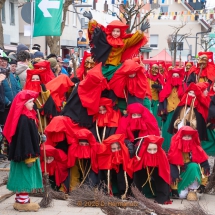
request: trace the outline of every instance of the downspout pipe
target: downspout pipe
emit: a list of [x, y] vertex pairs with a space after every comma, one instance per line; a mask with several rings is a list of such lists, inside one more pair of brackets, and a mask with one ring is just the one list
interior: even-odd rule
[[211, 27], [207, 29], [209, 30], [202, 32], [197, 32], [196, 35], [196, 39], [195, 52], [195, 57], [197, 54], [197, 41], [198, 37], [197, 36], [201, 34], [206, 34], [210, 32], [211, 32], [212, 28]]

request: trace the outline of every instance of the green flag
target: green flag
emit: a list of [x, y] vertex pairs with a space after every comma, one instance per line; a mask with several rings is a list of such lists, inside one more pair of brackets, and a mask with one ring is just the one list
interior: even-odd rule
[[34, 11], [34, 24], [33, 37], [42, 36], [60, 36], [61, 34], [61, 28], [63, 4], [63, 0], [35, 0]]

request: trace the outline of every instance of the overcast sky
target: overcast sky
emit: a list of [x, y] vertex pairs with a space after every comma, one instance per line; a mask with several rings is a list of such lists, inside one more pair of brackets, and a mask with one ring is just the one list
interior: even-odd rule
[[207, 1], [206, 5], [206, 9], [209, 8], [214, 8], [215, 6], [215, 0], [205, 0]]

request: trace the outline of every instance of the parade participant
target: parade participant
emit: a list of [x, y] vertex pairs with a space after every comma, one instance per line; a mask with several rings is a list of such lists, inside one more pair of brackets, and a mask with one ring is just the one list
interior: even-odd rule
[[73, 121], [77, 123], [81, 126], [89, 128], [92, 127], [93, 123], [93, 115], [97, 114], [99, 108], [99, 104], [101, 96], [103, 91], [108, 88], [107, 82], [103, 75], [102, 76], [101, 67], [101, 63], [97, 65], [93, 68], [94, 69], [89, 70], [85, 79], [79, 83], [77, 85], [74, 89], [69, 98], [64, 108], [61, 113], [62, 115], [70, 117]]
[[210, 83], [213, 82], [214, 78], [214, 72], [215, 66], [213, 60], [213, 52], [199, 52], [198, 57], [199, 55], [199, 59], [197, 67], [194, 66], [190, 69], [187, 80], [187, 85], [189, 85], [191, 83], [208, 82]]
[[87, 184], [90, 186], [96, 186], [98, 183], [98, 166], [97, 155], [96, 155], [98, 147], [98, 144], [95, 139], [92, 133], [88, 130], [84, 128], [83, 128], [74, 133], [73, 138], [68, 150], [68, 167], [71, 168], [70, 171], [70, 192], [79, 186], [79, 187], [83, 184]]
[[97, 141], [101, 143], [104, 139], [108, 138], [109, 136], [114, 134], [118, 126], [119, 118], [120, 120], [121, 115], [119, 110], [114, 110], [113, 107], [113, 103], [111, 99], [105, 98], [104, 97], [100, 99], [100, 100], [98, 113], [93, 116], [93, 119], [94, 123], [92, 128], [90, 128], [91, 131], [95, 137]]
[[176, 133], [180, 128], [186, 125], [187, 125], [198, 131], [200, 140], [208, 140], [206, 129], [206, 125], [208, 113], [209, 104], [205, 98], [202, 92], [200, 87], [193, 83], [191, 83], [185, 92], [180, 102], [174, 112], [170, 123], [169, 126], [168, 132], [172, 134]]
[[158, 123], [159, 128], [161, 128], [161, 119], [158, 115], [158, 110], [159, 98], [159, 94], [162, 89], [163, 89], [164, 85], [164, 80], [162, 76], [159, 72], [159, 68], [157, 64], [152, 64], [147, 75], [148, 81], [150, 88], [152, 97], [151, 104], [151, 108], [152, 112], [156, 119]]
[[7, 186], [8, 189], [16, 193], [15, 204], [13, 205], [14, 209], [21, 211], [38, 211], [39, 207], [38, 203], [30, 203], [30, 199], [28, 193], [33, 192], [41, 191], [43, 189], [41, 169], [40, 165], [39, 156], [40, 156], [39, 139], [37, 124], [37, 120], [36, 113], [33, 108], [34, 102], [33, 102], [38, 96], [37, 92], [27, 90], [23, 90], [17, 94], [13, 102], [4, 128], [3, 133], [9, 144], [9, 155], [8, 159], [10, 160], [10, 171]]
[[115, 71], [120, 67], [122, 62], [132, 57], [132, 55], [138, 52], [139, 48], [147, 43], [147, 40], [143, 33], [144, 31], [150, 27], [148, 22], [142, 24], [139, 30], [134, 34], [126, 34], [126, 30], [129, 26], [124, 24], [117, 20], [115, 20], [108, 24], [106, 28], [97, 23], [93, 18], [91, 12], [86, 12], [85, 10], [83, 16], [89, 19], [88, 29], [89, 35], [91, 42], [92, 48], [91, 50], [92, 56], [95, 62], [98, 63], [102, 62], [103, 65], [102, 70], [103, 75], [109, 80], [111, 79]]
[[185, 73], [184, 80], [187, 84], [188, 75], [190, 70], [193, 65], [193, 62], [185, 62]]
[[72, 92], [72, 88], [74, 85], [73, 83], [67, 75], [62, 74], [62, 75], [59, 76], [50, 81], [46, 84], [46, 88], [49, 90], [50, 90], [51, 97], [53, 98], [56, 108], [57, 112], [59, 113], [62, 109], [64, 106], [69, 95], [68, 95], [71, 90]]
[[125, 199], [129, 193], [129, 188], [133, 172], [132, 160], [130, 158], [129, 152], [124, 142], [125, 138], [125, 134], [114, 134], [109, 137], [102, 142], [99, 146], [98, 152], [97, 154], [98, 158], [99, 178], [99, 182], [104, 182], [107, 186], [107, 193], [115, 195], [120, 198]]
[[54, 75], [52, 71], [50, 66], [50, 62], [48, 61], [41, 61], [35, 64], [34, 65], [34, 69], [46, 69], [46, 70], [48, 74], [47, 76], [51, 79], [50, 80], [54, 79], [55, 76]]
[[[110, 89], [114, 91], [115, 95], [119, 98], [125, 100], [127, 104], [128, 103], [129, 97], [134, 97], [142, 101], [141, 103], [143, 104], [143, 100], [145, 96], [146, 93], [147, 81], [144, 68], [138, 64], [133, 60], [126, 60], [123, 64], [114, 74], [109, 83]], [[121, 111], [126, 110], [126, 107], [121, 108]]]
[[163, 62], [159, 62], [158, 67], [159, 65], [159, 72], [162, 76], [163, 74], [163, 78], [165, 81], [166, 83], [168, 76], [168, 71], [166, 71], [165, 64], [165, 62], [161, 61]]
[[142, 137], [148, 135], [155, 135], [159, 136], [160, 132], [155, 117], [151, 114], [149, 110], [142, 105], [138, 103], [134, 103], [127, 106], [127, 113], [128, 115], [122, 117], [119, 122], [119, 125], [116, 131], [116, 134], [125, 134], [125, 138], [129, 140], [131, 142], [135, 144], [137, 142], [136, 138]]
[[192, 192], [195, 190], [200, 193], [203, 193], [208, 180], [208, 176], [210, 172], [210, 169], [208, 161], [208, 157], [205, 152], [200, 145], [199, 135], [197, 130], [195, 130], [189, 126], [183, 126], [172, 138], [169, 152], [168, 153], [168, 157], [170, 165], [171, 171], [171, 178], [172, 178], [171, 182], [172, 194], [173, 198], [186, 198], [190, 190]]
[[[80, 66], [76, 71], [77, 78], [81, 81], [84, 79], [85, 79], [86, 76], [88, 71], [94, 67], [95, 65], [95, 63], [93, 59], [92, 58], [92, 54], [89, 52], [85, 51], [83, 57], [82, 61]], [[74, 77], [74, 73], [71, 77], [72, 78]]]
[[[57, 189], [58, 190], [63, 182], [65, 181], [68, 176], [69, 173], [67, 163], [67, 155], [63, 150], [52, 147], [54, 146], [49, 145], [45, 145], [45, 147], [46, 159], [44, 159], [44, 144], [43, 144], [40, 149], [41, 154], [40, 158], [42, 174], [43, 173], [45, 172], [45, 164], [46, 166], [46, 170], [49, 176], [49, 180], [51, 183], [53, 189]], [[45, 163], [46, 160], [46, 164]]]
[[157, 136], [153, 135], [149, 135], [140, 139], [137, 145], [136, 155], [133, 159], [134, 173], [134, 183], [140, 191], [146, 194], [144, 190], [145, 185], [149, 184], [150, 189], [152, 193], [155, 197], [155, 201], [160, 204], [171, 204], [170, 197], [170, 169], [168, 161], [166, 154], [162, 148], [162, 145], [164, 138]]
[[172, 116], [183, 95], [186, 86], [183, 84], [184, 70], [183, 68], [179, 69], [180, 68], [175, 68], [171, 70], [169, 70], [169, 75], [166, 83], [164, 87], [161, 91], [159, 95], [159, 100], [158, 115], [162, 117], [163, 123], [162, 132], [162, 136], [165, 137], [164, 142], [162, 146], [165, 151], [168, 151], [172, 135], [167, 132], [169, 127], [169, 124], [172, 118]]
[[36, 107], [35, 107], [39, 112], [36, 114], [40, 114], [39, 119], [39, 132], [42, 133], [45, 129], [45, 128], [52, 117], [57, 115], [57, 112], [52, 98], [50, 95], [50, 91], [45, 88], [45, 84], [52, 80], [53, 76], [52, 72], [48, 70], [48, 71], [44, 68], [40, 68], [42, 69], [37, 69], [27, 70], [27, 76], [26, 83], [24, 87], [25, 90], [31, 90], [39, 93], [38, 99], [37, 97], [35, 101]]

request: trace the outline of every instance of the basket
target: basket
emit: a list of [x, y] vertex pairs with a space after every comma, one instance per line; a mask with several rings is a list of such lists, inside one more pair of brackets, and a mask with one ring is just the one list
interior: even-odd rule
[[187, 199], [189, 201], [197, 201], [198, 199], [198, 197], [196, 191], [191, 190], [188, 192]]

